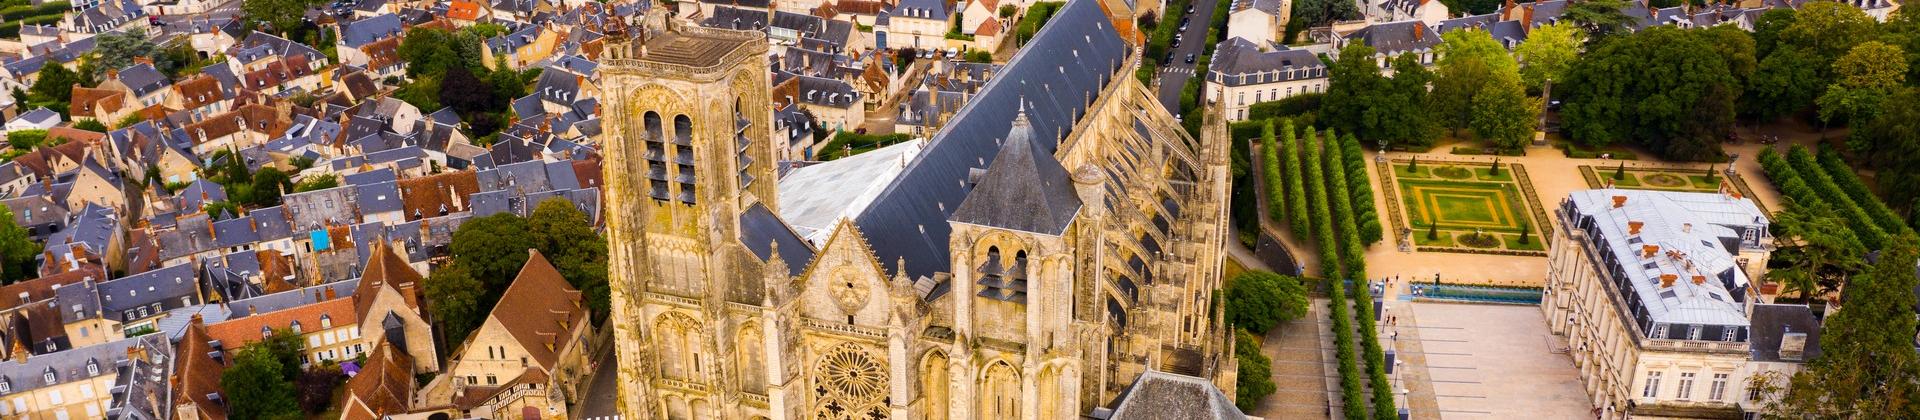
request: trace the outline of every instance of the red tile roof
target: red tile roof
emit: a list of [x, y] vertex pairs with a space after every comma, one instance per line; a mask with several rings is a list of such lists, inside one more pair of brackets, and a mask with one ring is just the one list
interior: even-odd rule
[[301, 325], [303, 333], [310, 333], [323, 330], [323, 316], [334, 328], [358, 324], [358, 319], [353, 310], [352, 297], [340, 297], [334, 299], [225, 321], [209, 325], [206, 333], [213, 338], [221, 341], [230, 348], [237, 348], [263, 339], [263, 329], [276, 330], [288, 329], [295, 321]]
[[347, 402], [342, 418], [352, 420], [377, 420], [389, 415], [406, 413], [413, 396], [413, 361], [409, 355], [381, 342], [368, 357], [361, 371], [347, 381]]
[[558, 353], [571, 336], [572, 330], [587, 314], [580, 292], [571, 287], [558, 271], [536, 250], [529, 249], [530, 257], [512, 283], [503, 294], [489, 316], [499, 322], [542, 367], [553, 369], [558, 359]]
[[471, 202], [469, 198], [479, 190], [476, 173], [472, 171], [459, 171], [399, 180], [398, 184], [403, 200], [403, 211], [408, 221], [441, 216], [443, 210], [449, 213], [465, 211]]
[[[209, 341], [214, 339], [207, 332], [200, 316], [195, 314], [177, 345], [173, 383], [174, 400], [184, 403], [191, 402], [199, 411], [199, 418], [209, 420], [225, 420], [227, 416], [222, 403], [213, 401], [211, 395], [220, 394], [224, 401], [224, 391], [220, 383], [222, 374], [226, 366], [221, 359], [215, 359], [211, 354], [214, 350]], [[222, 342], [223, 348], [232, 345]]]

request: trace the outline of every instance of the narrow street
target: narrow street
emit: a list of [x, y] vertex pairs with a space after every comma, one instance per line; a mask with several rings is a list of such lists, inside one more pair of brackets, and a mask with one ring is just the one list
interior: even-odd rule
[[612, 353], [613, 345], [604, 345], [593, 358], [599, 362], [593, 370], [593, 376], [589, 383], [584, 401], [572, 413], [574, 419], [617, 419], [617, 379], [615, 361]]
[[[1194, 77], [1196, 63], [1187, 63], [1184, 58], [1190, 54], [1197, 56], [1201, 54], [1207, 46], [1205, 45], [1212, 14], [1216, 12], [1217, 2], [1205, 0], [1193, 0], [1194, 14], [1182, 14], [1185, 10], [1168, 10], [1160, 21], [1160, 25], [1178, 25], [1182, 16], [1189, 16], [1191, 20], [1186, 30], [1181, 32], [1183, 39], [1178, 48], [1171, 48], [1173, 61], [1163, 62], [1158, 76], [1159, 80], [1158, 95], [1164, 107], [1172, 114], [1180, 115], [1179, 105], [1181, 90], [1190, 78]], [[1167, 57], [1146, 57], [1146, 59], [1161, 60]]]

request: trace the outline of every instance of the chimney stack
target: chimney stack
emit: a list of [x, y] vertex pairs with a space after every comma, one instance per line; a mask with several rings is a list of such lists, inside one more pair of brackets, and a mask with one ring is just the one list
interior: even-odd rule
[[1707, 279], [1707, 277], [1703, 275], [1693, 275], [1692, 280], [1693, 284], [1698, 285], [1704, 285]]
[[1672, 287], [1677, 279], [1677, 274], [1663, 274], [1660, 276], [1661, 284], [1661, 288], [1668, 288]]
[[332, 287], [327, 287], [324, 293], [326, 300], [332, 300], [336, 298], [336, 292]]
[[1613, 203], [1613, 208], [1619, 208], [1623, 207], [1626, 202], [1628, 197], [1623, 195], [1617, 195], [1612, 197]]
[[1791, 332], [1789, 327], [1789, 332], [1784, 333], [1781, 338], [1782, 340], [1778, 351], [1780, 360], [1797, 361], [1801, 361], [1804, 357], [1804, 351], [1806, 346], [1807, 334], [1802, 332]]
[[1643, 251], [1642, 258], [1653, 258], [1657, 254], [1661, 247], [1657, 245], [1643, 245]]
[[[1644, 222], [1640, 221], [1631, 221], [1628, 223], [1629, 231], [1629, 235], [1639, 235], [1641, 229], [1644, 225]], [[1615, 207], [1618, 208], [1621, 200], [1617, 198]]]

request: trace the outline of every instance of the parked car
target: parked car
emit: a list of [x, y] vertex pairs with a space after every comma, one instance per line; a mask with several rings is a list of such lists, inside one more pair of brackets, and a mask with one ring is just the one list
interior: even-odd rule
[[1195, 63], [1196, 59], [1196, 55], [1194, 54], [1188, 54], [1185, 58], [1185, 62], [1189, 64], [1191, 64]]
[[1160, 62], [1160, 63], [1165, 64], [1173, 62], [1175, 56], [1173, 52], [1168, 52]]
[[1185, 10], [1185, 14], [1193, 14], [1195, 11], [1195, 7], [1193, 4], [1189, 4]]
[[1174, 48], [1176, 49], [1180, 46], [1181, 42], [1181, 41], [1177, 36], [1176, 38], [1172, 40], [1170, 44], [1170, 48]]

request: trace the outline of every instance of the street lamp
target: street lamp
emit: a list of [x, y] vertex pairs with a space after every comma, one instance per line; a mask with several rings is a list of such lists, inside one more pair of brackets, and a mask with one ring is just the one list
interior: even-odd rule
[[1376, 158], [1377, 162], [1386, 162], [1387, 158], [1385, 154], [1387, 151], [1387, 140], [1383, 139], [1379, 139], [1377, 142], [1379, 146], [1378, 150], [1378, 154]]

